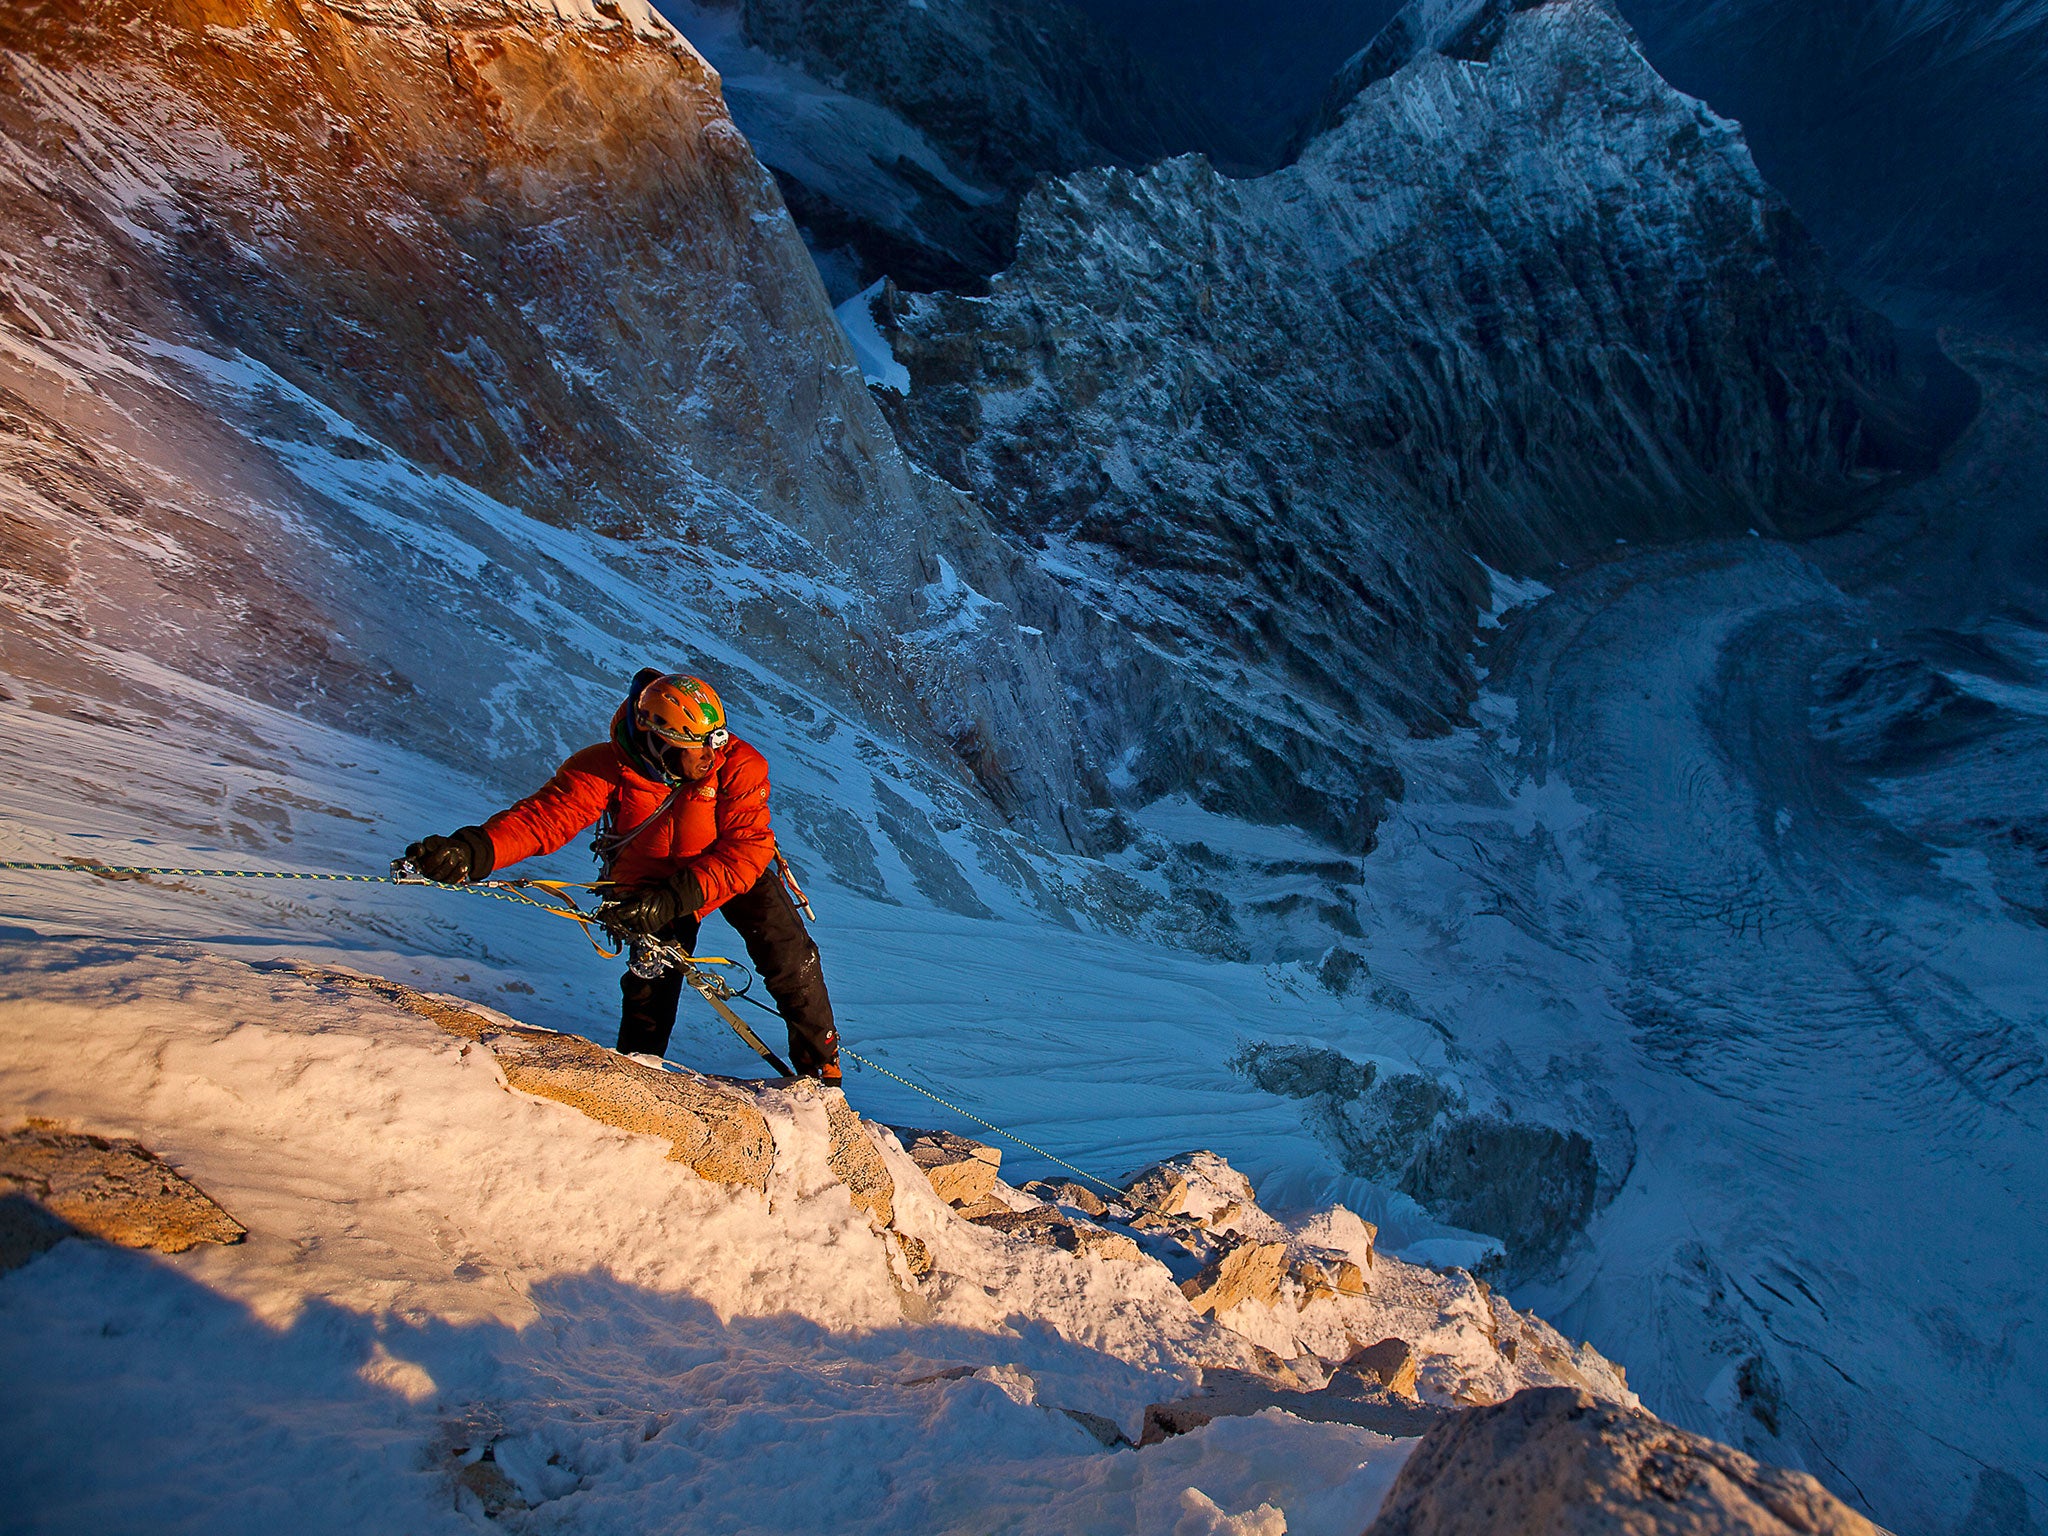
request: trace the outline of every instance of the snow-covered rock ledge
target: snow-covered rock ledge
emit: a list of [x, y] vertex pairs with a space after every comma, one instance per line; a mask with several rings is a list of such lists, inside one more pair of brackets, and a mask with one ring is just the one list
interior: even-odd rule
[[1636, 1406], [1617, 1369], [1473, 1281], [1375, 1254], [1370, 1226], [1341, 1208], [1286, 1222], [1260, 1209], [1247, 1180], [1207, 1152], [1169, 1159], [1099, 1198], [1076, 1184], [1011, 1187], [994, 1152], [946, 1133], [896, 1132], [864, 1119], [836, 1092], [662, 1072], [481, 1008], [350, 971], [91, 942], [18, 945], [0, 982], [0, 1124], [136, 1139], [248, 1230], [245, 1242], [161, 1256], [63, 1240], [0, 1279], [0, 1367], [15, 1384], [3, 1425], [35, 1518], [117, 1525], [206, 1510], [209, 1525], [436, 1529], [570, 1500], [579, 1520], [631, 1522], [688, 1507], [699, 1529], [997, 1528], [1359, 1532], [1421, 1432], [1529, 1387], [1565, 1387], [1624, 1412]]

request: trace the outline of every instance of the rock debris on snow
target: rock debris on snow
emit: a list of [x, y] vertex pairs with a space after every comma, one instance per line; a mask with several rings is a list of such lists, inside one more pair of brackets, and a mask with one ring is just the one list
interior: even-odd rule
[[137, 1141], [66, 1131], [48, 1123], [35, 1121], [0, 1136], [0, 1272], [17, 1268], [66, 1236], [82, 1234], [124, 1247], [181, 1253], [201, 1243], [236, 1244], [246, 1236], [246, 1229], [202, 1191]]
[[1073, 1181], [1058, 1181], [1032, 1180], [1021, 1186], [1024, 1192], [1052, 1204], [1071, 1206], [1090, 1216], [1099, 1217], [1109, 1214], [1110, 1207], [1101, 1197], [1087, 1187]]
[[1308, 1421], [1347, 1423], [1399, 1438], [1422, 1435], [1454, 1415], [1456, 1411], [1392, 1394], [1375, 1381], [1354, 1373], [1340, 1372], [1319, 1390], [1296, 1390], [1252, 1373], [1223, 1370], [1204, 1373], [1204, 1392], [1191, 1397], [1147, 1406], [1140, 1446], [1150, 1446], [1201, 1427], [1218, 1418], [1249, 1415], [1276, 1408]]
[[987, 1198], [995, 1185], [1002, 1155], [1000, 1150], [944, 1130], [924, 1131], [903, 1129], [897, 1132], [913, 1161], [923, 1170], [939, 1197], [955, 1207], [972, 1206]]
[[1050, 1206], [1021, 1211], [1005, 1209], [962, 1213], [966, 1219], [983, 1228], [1057, 1248], [1067, 1252], [1093, 1254], [1104, 1259], [1137, 1262], [1146, 1258], [1133, 1238], [1086, 1222], [1073, 1220]]
[[1413, 1399], [1418, 1397], [1415, 1352], [1406, 1340], [1389, 1338], [1353, 1351], [1338, 1369], [1340, 1375], [1349, 1374], [1374, 1381], [1393, 1394]]

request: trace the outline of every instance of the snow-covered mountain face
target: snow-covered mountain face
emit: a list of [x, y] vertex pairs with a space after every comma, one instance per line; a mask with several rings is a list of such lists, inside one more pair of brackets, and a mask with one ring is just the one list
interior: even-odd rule
[[1934, 323], [2048, 324], [2048, 210], [2040, 193], [2048, 161], [2048, 7], [2036, 0], [1713, 0], [1629, 0], [1622, 6], [1662, 73], [1743, 123], [1764, 173], [1784, 191], [1859, 289], [1900, 314]]
[[1011, 258], [1018, 198], [1037, 176], [1103, 164], [1140, 165], [1174, 152], [1212, 147], [1208, 123], [1149, 72], [1129, 49], [1061, 0], [952, 0], [936, 6], [904, 0], [670, 0], [662, 7], [719, 69], [736, 116], [764, 162], [774, 171], [839, 300], [885, 274], [919, 288], [972, 289]]
[[[1660, 74], [1740, 124], [1765, 176], [1791, 203], [1861, 296], [1907, 323], [2041, 324], [2047, 230], [2038, 193], [2048, 132], [2048, 12], [2037, 0], [1821, 0], [1616, 0]], [[1230, 0], [1167, 8], [1151, 0], [1093, 0], [1091, 8], [1165, 69], [1218, 74], [1226, 83], [1204, 96], [1239, 132], [1301, 137], [1338, 59], [1339, 105], [1355, 91], [1363, 63], [1386, 74], [1419, 31], [1450, 14], [1506, 13], [1516, 0], [1446, 0], [1412, 6], [1386, 31], [1374, 36], [1394, 5], [1295, 6], [1279, 21], [1269, 7]], [[1258, 61], [1257, 79], [1230, 87], [1230, 72], [1246, 58]]]
[[1601, 6], [1564, 2], [1506, 17], [1477, 60], [1461, 26], [1361, 93], [1293, 167], [1258, 181], [1229, 181], [1192, 156], [1143, 173], [1097, 171], [1048, 184], [1026, 203], [1017, 261], [984, 298], [900, 297], [875, 306], [912, 383], [890, 406], [913, 453], [975, 498], [1072, 593], [1083, 627], [1034, 614], [1114, 782], [1136, 803], [1187, 793], [1211, 810], [1293, 822], [1346, 849], [1364, 846], [1397, 780], [1388, 743], [1446, 730], [1471, 698], [1468, 616], [1493, 598], [1479, 563], [1526, 574], [1632, 539], [1811, 529], [1930, 446], [1914, 439], [1913, 379], [1883, 322], [1844, 298], [1784, 206], [1757, 177], [1734, 129], [1664, 85]]
[[792, 222], [723, 107], [714, 74], [652, 11], [557, 13], [511, 5], [302, 11], [251, 0], [198, 30], [151, 8], [12, 8], [0, 23], [6, 58], [8, 405], [15, 444], [5, 661], [14, 676], [92, 713], [174, 708], [122, 655], [421, 749], [508, 787], [527, 787], [608, 715], [619, 681], [649, 655], [706, 656], [740, 636], [759, 671], [727, 677], [741, 699], [793, 685], [915, 747], [934, 783], [1064, 842], [1086, 837], [1075, 811], [1102, 799], [1043, 651], [1006, 617], [1004, 569], [1032, 580], [961, 497], [907, 465], [869, 399]]

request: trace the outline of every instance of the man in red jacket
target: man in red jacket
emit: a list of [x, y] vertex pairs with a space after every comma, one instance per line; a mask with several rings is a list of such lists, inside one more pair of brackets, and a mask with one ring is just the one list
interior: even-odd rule
[[[789, 1026], [789, 1062], [799, 1074], [839, 1085], [838, 1039], [818, 953], [780, 876], [770, 819], [768, 766], [759, 751], [730, 734], [716, 691], [697, 677], [644, 670], [637, 675], [612, 722], [610, 740], [575, 752], [543, 788], [482, 824], [412, 844], [407, 855], [426, 877], [454, 885], [476, 880], [529, 856], [554, 852], [595, 822], [599, 829], [594, 846], [613, 885], [597, 916], [614, 932], [655, 935], [693, 952], [702, 918], [718, 910], [743, 938], [749, 956]], [[664, 1054], [674, 1023], [683, 978], [673, 971], [650, 980], [629, 973], [622, 978], [623, 1009], [617, 1049], [623, 1053]]]

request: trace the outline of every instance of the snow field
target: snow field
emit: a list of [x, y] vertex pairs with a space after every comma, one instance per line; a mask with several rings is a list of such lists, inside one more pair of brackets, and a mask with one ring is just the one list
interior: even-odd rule
[[[708, 1184], [664, 1157], [659, 1141], [603, 1128], [570, 1108], [506, 1091], [489, 1055], [363, 993], [322, 988], [296, 969], [219, 959], [194, 948], [63, 942], [14, 947], [0, 990], [0, 1072], [7, 1118], [44, 1117], [144, 1139], [250, 1226], [248, 1242], [164, 1259], [72, 1242], [0, 1281], [0, 1356], [13, 1383], [1, 1429], [27, 1528], [464, 1529], [451, 1447], [490, 1437], [494, 1461], [530, 1506], [571, 1498], [578, 1528], [640, 1530], [686, 1513], [690, 1529], [1332, 1531], [1354, 1529], [1369, 1514], [1407, 1447], [1368, 1432], [1277, 1416], [1210, 1427], [1154, 1452], [1109, 1454], [1058, 1406], [1109, 1414], [1134, 1433], [1144, 1402], [1183, 1394], [1194, 1378], [1172, 1358], [1198, 1343], [1162, 1271], [1030, 1250], [957, 1222], [898, 1168], [897, 1204], [979, 1254], [986, 1284], [937, 1293], [930, 1322], [906, 1326], [883, 1246], [823, 1168], [781, 1156], [769, 1199]], [[823, 1146], [821, 1106], [784, 1104], [777, 1140], [786, 1147]], [[918, 1382], [959, 1364], [980, 1375]], [[793, 1135], [790, 1112], [821, 1122]]]

